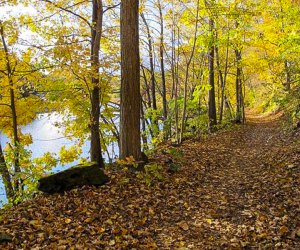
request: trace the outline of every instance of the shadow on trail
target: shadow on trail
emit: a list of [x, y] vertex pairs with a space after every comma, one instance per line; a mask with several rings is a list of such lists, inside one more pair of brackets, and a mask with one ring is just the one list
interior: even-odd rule
[[[281, 128], [281, 120], [279, 116], [260, 117], [248, 114], [248, 124], [236, 126], [232, 130], [215, 133], [205, 139], [184, 141], [183, 145], [175, 149], [181, 154], [176, 155], [183, 163], [180, 171], [168, 175], [162, 182], [157, 181], [148, 186], [130, 171], [110, 172], [111, 182], [100, 188], [87, 187], [67, 192], [61, 195], [39, 196], [6, 212], [6, 218], [0, 222], [0, 230], [14, 235], [13, 242], [6, 245], [7, 249], [69, 249], [74, 245], [78, 249], [204, 249], [300, 249], [300, 146], [299, 137], [292, 137]], [[158, 153], [154, 162], [163, 167], [165, 153]]]
[[[269, 116], [248, 115], [247, 124], [234, 131], [223, 133], [202, 143], [192, 146], [186, 145], [186, 153], [190, 159], [198, 156], [198, 162], [194, 165], [203, 165], [205, 170], [199, 184], [202, 194], [199, 203], [201, 214], [195, 219], [199, 222], [209, 218], [209, 226], [200, 225], [205, 238], [212, 241], [205, 249], [216, 249], [217, 245], [226, 248], [236, 247], [246, 249], [300, 249], [299, 229], [300, 223], [299, 219], [300, 213], [300, 191], [299, 187], [300, 159], [299, 138], [288, 138], [281, 126], [281, 113]], [[192, 170], [188, 178], [193, 179], [196, 174]]]

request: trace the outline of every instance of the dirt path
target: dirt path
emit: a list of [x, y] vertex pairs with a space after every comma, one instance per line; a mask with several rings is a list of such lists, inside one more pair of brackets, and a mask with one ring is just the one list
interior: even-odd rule
[[[204, 195], [198, 205], [205, 204], [204, 208], [200, 210], [202, 214], [196, 220], [203, 222], [203, 217], [212, 218], [204, 235], [211, 243], [200, 240], [196, 248], [211, 249], [235, 248], [253, 249], [300, 249], [300, 239], [299, 235], [300, 223], [300, 150], [299, 137], [292, 141], [284, 135], [279, 121], [269, 120], [254, 120], [238, 131], [216, 135], [214, 140], [210, 139], [206, 145], [202, 145], [200, 158], [204, 158], [200, 162], [211, 166], [204, 176], [202, 183]], [[192, 145], [186, 147], [186, 152], [190, 152], [192, 158], [196, 151]], [[208, 154], [212, 158], [206, 159]], [[199, 241], [195, 237], [195, 242]]]
[[215, 134], [204, 140], [187, 140], [181, 147], [172, 149], [173, 154], [168, 147], [160, 150], [156, 157], [159, 162], [165, 162], [171, 158], [182, 158], [182, 167], [178, 172], [171, 174], [166, 173], [164, 182], [155, 181], [150, 187], [137, 179], [134, 174], [127, 171], [110, 171], [113, 178], [109, 185], [99, 188], [85, 188], [69, 192], [63, 195], [40, 196], [11, 210], [3, 220], [0, 229], [14, 235], [14, 242], [4, 246], [10, 249], [41, 247], [39, 249], [71, 249], [79, 249], [150, 249], [300, 249], [300, 148], [299, 135], [291, 137], [284, 134], [279, 121], [265, 119], [255, 120], [237, 129]]

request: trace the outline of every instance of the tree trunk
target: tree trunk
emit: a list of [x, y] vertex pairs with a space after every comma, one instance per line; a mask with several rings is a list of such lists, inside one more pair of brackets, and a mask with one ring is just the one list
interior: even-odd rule
[[[14, 87], [13, 74], [10, 63], [8, 47], [7, 46], [5, 38], [3, 25], [1, 21], [0, 24], [0, 32], [4, 50], [6, 61], [6, 66], [7, 74], [10, 90], [10, 106], [12, 114], [13, 139], [14, 143], [14, 173], [17, 177], [19, 173], [21, 173], [20, 162], [20, 154], [19, 150], [20, 144], [18, 132], [17, 113], [15, 103], [15, 96]], [[14, 179], [14, 185], [15, 191], [21, 191], [20, 189], [22, 182], [21, 177], [20, 179], [19, 177]]]
[[221, 98], [219, 116], [219, 123], [221, 123], [223, 119], [224, 106], [225, 100], [225, 91], [227, 75], [228, 70], [229, 52], [229, 43], [228, 45], [229, 39], [229, 35], [228, 37], [226, 51], [225, 67], [224, 72], [224, 78], [223, 76], [220, 65], [220, 60], [218, 50], [218, 48], [216, 48], [216, 56], [218, 68], [220, 76], [221, 86]]
[[210, 129], [217, 124], [216, 111], [215, 91], [214, 76], [214, 28], [214, 20], [211, 18], [210, 17], [209, 23], [211, 35], [211, 39], [210, 43], [211, 43], [209, 50], [209, 56], [208, 60], [209, 68], [209, 83], [211, 87], [211, 89], [209, 91], [209, 99], [208, 104], [209, 108], [208, 112], [209, 120], [209, 127]]
[[171, 99], [173, 99], [175, 95], [175, 84], [176, 86], [175, 75], [176, 70], [175, 67], [175, 59], [176, 55], [175, 42], [175, 35], [176, 37], [175, 30], [175, 25], [176, 24], [172, 23], [172, 27], [171, 42], [171, 47], [172, 51], [171, 56], [171, 64], [172, 82], [172, 86]]
[[[174, 103], [175, 103], [174, 107], [175, 115], [175, 126], [176, 142], [179, 142], [177, 141], [178, 135], [177, 137], [178, 131], [178, 125], [177, 120], [178, 116], [177, 97], [177, 90], [176, 71], [175, 56], [176, 58], [175, 40], [176, 34], [175, 30], [175, 26], [174, 11], [172, 13], [171, 40], [171, 66], [172, 84], [171, 99], [174, 99]], [[170, 136], [172, 136], [172, 121], [170, 121], [170, 128], [169, 133], [170, 131]], [[172, 1], [172, 7], [174, 7], [174, 3]]]
[[10, 175], [9, 171], [6, 164], [5, 159], [2, 148], [1, 143], [0, 141], [0, 173], [2, 177], [3, 183], [5, 188], [6, 196], [9, 201], [13, 201], [14, 197], [14, 191]]
[[164, 61], [164, 21], [162, 11], [161, 2], [162, 1], [158, 0], [158, 4], [160, 20], [160, 45], [159, 49], [160, 51], [160, 63], [162, 82], [162, 101], [163, 107], [164, 127], [164, 139], [167, 140], [168, 138], [168, 131], [166, 122], [167, 122], [168, 109], [167, 105], [166, 88], [165, 70]]
[[139, 47], [139, 0], [123, 0], [121, 3], [121, 105], [120, 128], [120, 158], [123, 159], [132, 155], [137, 160], [142, 159], [141, 152], [140, 118], [141, 105], [140, 86], [140, 73], [139, 66], [140, 68]]
[[147, 100], [147, 108], [151, 108], [151, 100], [150, 87], [149, 87], [145, 71], [145, 67], [142, 65], [141, 65], [143, 76], [144, 81], [145, 85], [145, 89], [147, 98], [146, 102]]
[[241, 80], [242, 74], [240, 62], [241, 62], [241, 51], [237, 49], [235, 49], [236, 61], [236, 100], [236, 118], [235, 118], [237, 123], [241, 123], [242, 121], [242, 105], [243, 107], [242, 101], [243, 103], [242, 96], [242, 82]]
[[144, 114], [145, 116], [142, 102], [142, 97], [141, 100], [141, 110], [142, 126], [142, 135], [143, 147], [143, 151], [145, 151], [149, 149], [148, 146], [147, 136], [146, 131], [146, 120], [144, 116]]
[[291, 87], [291, 74], [289, 64], [287, 60], [284, 61], [285, 69], [286, 78], [285, 85], [285, 89], [286, 91], [290, 91]]
[[179, 143], [181, 143], [183, 138], [184, 130], [185, 132], [186, 115], [187, 97], [187, 88], [189, 76], [189, 73], [190, 65], [192, 61], [194, 54], [196, 46], [197, 34], [198, 25], [199, 7], [199, 0], [198, 0], [197, 5], [197, 10], [196, 17], [194, 34], [193, 39], [193, 43], [192, 50], [191, 54], [189, 58], [186, 62], [186, 70], [184, 86], [184, 99], [182, 116], [181, 127], [181, 131], [179, 139]]
[[157, 110], [156, 95], [155, 77], [154, 70], [154, 56], [153, 49], [152, 38], [150, 33], [150, 29], [146, 19], [143, 13], [140, 14], [142, 15], [140, 15], [145, 25], [147, 33], [148, 47], [149, 58], [150, 72], [150, 81], [152, 102], [152, 106], [154, 110]]
[[[143, 13], [141, 13], [141, 17], [145, 25], [147, 33], [148, 47], [149, 56], [150, 74], [150, 82], [151, 90], [152, 106], [153, 110], [157, 111], [156, 92], [156, 84], [154, 68], [154, 54], [153, 49], [152, 38], [150, 33], [150, 29], [146, 19]], [[153, 130], [155, 136], [157, 135], [159, 131], [158, 122], [156, 116], [156, 115], [153, 117], [151, 117], [151, 122], [154, 127]]]
[[[176, 143], [179, 144], [179, 107], [178, 103], [179, 85], [179, 61], [180, 57], [179, 52], [179, 45], [177, 48], [177, 54], [174, 46], [174, 51], [175, 69], [175, 86], [174, 90], [175, 112], [175, 133]], [[177, 44], [179, 44], [179, 28], [177, 28]], [[174, 39], [176, 36], [176, 32], [174, 29]], [[174, 26], [175, 28], [175, 24], [174, 22]], [[176, 57], [177, 55], [177, 59]]]
[[102, 0], [93, 0], [92, 6], [93, 8], [92, 25], [91, 34], [92, 38], [91, 43], [91, 65], [93, 73], [91, 79], [93, 86], [91, 96], [91, 119], [90, 123], [91, 133], [91, 148], [90, 152], [91, 156], [91, 161], [97, 162], [98, 166], [103, 167], [104, 165], [102, 154], [100, 138], [99, 126], [100, 112], [100, 89], [99, 84], [100, 86], [99, 77], [99, 60], [100, 44], [102, 35], [103, 9]]

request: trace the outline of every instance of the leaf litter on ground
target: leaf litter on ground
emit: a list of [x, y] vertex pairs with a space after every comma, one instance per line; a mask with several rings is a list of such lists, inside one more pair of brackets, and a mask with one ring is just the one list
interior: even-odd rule
[[[253, 120], [238, 129], [216, 133], [205, 139], [184, 141], [183, 145], [173, 150], [170, 144], [162, 146], [150, 161], [164, 166], [163, 180], [154, 180], [149, 186], [132, 171], [109, 169], [108, 173], [111, 177], [110, 183], [99, 188], [89, 187], [78, 188], [61, 194], [49, 195], [40, 195], [34, 198], [5, 211], [0, 223], [0, 232], [11, 235], [13, 239], [1, 243], [1, 249], [300, 249], [300, 148], [299, 136], [293, 137], [284, 133], [280, 120]], [[169, 173], [167, 165], [171, 162], [181, 167]], [[176, 150], [181, 152], [179, 158]]]

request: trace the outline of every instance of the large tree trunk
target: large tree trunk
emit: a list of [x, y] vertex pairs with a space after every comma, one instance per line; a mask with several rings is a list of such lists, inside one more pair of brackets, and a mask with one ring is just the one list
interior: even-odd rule
[[91, 116], [90, 120], [91, 136], [91, 148], [90, 152], [91, 156], [91, 161], [97, 162], [100, 167], [104, 166], [102, 155], [101, 145], [100, 140], [99, 124], [100, 114], [100, 91], [99, 84], [100, 86], [99, 79], [99, 59], [100, 45], [102, 34], [103, 13], [103, 9], [102, 0], [93, 0], [93, 6], [92, 4], [93, 9], [92, 24], [91, 34], [92, 38], [91, 43], [91, 64], [93, 73], [91, 79], [93, 86], [91, 96]]
[[140, 68], [139, 47], [139, 0], [123, 0], [121, 3], [121, 105], [120, 128], [120, 158], [123, 159], [129, 156], [133, 156], [137, 160], [141, 159], [141, 146], [140, 123], [141, 100], [140, 91], [140, 73], [139, 66]]
[[211, 18], [210, 17], [209, 23], [211, 35], [211, 44], [209, 50], [208, 60], [209, 68], [209, 83], [211, 87], [211, 89], [209, 91], [209, 99], [208, 104], [209, 108], [208, 112], [209, 120], [209, 127], [210, 129], [217, 124], [216, 111], [215, 91], [214, 74], [214, 40], [213, 42], [214, 36], [214, 20]]
[[3, 183], [5, 188], [6, 196], [9, 201], [13, 201], [14, 197], [14, 191], [13, 186], [11, 180], [10, 174], [7, 167], [1, 144], [1, 141], [0, 143], [0, 173], [2, 177]]

